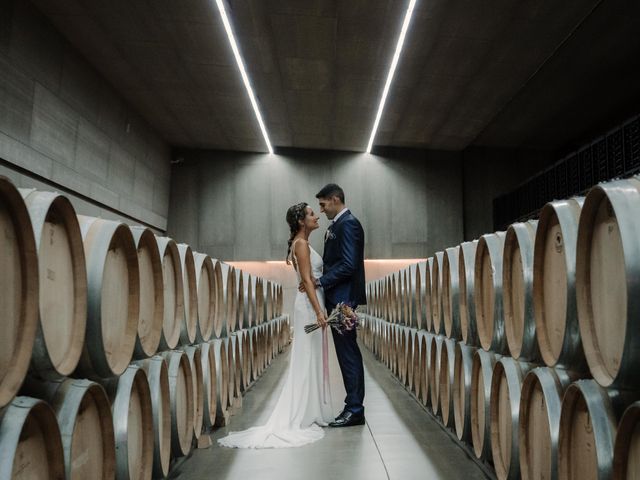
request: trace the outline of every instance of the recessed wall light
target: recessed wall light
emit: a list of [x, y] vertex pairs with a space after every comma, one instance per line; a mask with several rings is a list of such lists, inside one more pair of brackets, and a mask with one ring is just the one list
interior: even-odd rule
[[224, 26], [229, 41], [238, 67], [256, 117], [261, 131], [268, 149], [269, 153], [273, 154], [273, 149], [258, 105], [252, 88], [236, 41], [228, 18], [223, 0], [216, 0], [216, 4], [220, 13]]
[[378, 108], [366, 151], [366, 153], [371, 153], [373, 142], [375, 138], [388, 93], [390, 88], [404, 43], [405, 38], [412, 16], [416, 1], [417, 0], [410, 0], [405, 16], [392, 61]]

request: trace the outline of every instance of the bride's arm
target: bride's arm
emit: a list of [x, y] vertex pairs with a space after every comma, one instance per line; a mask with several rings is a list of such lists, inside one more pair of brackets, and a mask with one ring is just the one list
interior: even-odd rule
[[326, 317], [324, 311], [321, 307], [316, 294], [316, 288], [315, 283], [312, 277], [309, 243], [303, 240], [295, 242], [294, 249], [296, 260], [303, 284], [304, 284], [306, 293], [315, 312], [319, 323], [323, 326], [326, 322]]

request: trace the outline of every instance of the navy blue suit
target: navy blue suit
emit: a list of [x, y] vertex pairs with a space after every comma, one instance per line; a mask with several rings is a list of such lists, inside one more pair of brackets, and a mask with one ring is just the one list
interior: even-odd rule
[[[327, 309], [330, 313], [339, 302], [349, 302], [355, 306], [366, 304], [365, 272], [364, 267], [364, 231], [358, 219], [347, 210], [329, 229], [325, 238], [323, 258], [324, 263], [323, 275], [319, 280], [324, 290]], [[332, 330], [337, 355], [347, 395], [345, 399], [345, 410], [357, 415], [364, 415], [364, 373], [361, 353], [357, 344], [357, 335], [355, 330], [341, 334]]]

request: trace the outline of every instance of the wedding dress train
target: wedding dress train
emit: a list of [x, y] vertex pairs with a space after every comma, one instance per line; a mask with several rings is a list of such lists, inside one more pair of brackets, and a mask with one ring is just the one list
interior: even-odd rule
[[[331, 332], [327, 328], [324, 332], [319, 329], [307, 335], [304, 331], [304, 326], [316, 322], [316, 315], [306, 294], [298, 292], [294, 303], [293, 326], [294, 334], [286, 380], [275, 407], [266, 424], [237, 432], [232, 432], [227, 436], [218, 440], [219, 444], [227, 447], [242, 448], [278, 448], [297, 447], [317, 441], [325, 435], [322, 427], [333, 421], [335, 415], [329, 383], [324, 381], [323, 370], [323, 341], [330, 343], [328, 351], [335, 357]], [[310, 246], [312, 273], [316, 279], [322, 275], [322, 257]], [[322, 289], [316, 290], [320, 304], [324, 309], [324, 297]], [[334, 366], [338, 361], [330, 361]]]

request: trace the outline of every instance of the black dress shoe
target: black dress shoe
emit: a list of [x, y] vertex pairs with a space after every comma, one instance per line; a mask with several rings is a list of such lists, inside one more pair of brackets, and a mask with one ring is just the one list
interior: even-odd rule
[[360, 425], [365, 425], [365, 419], [364, 415], [356, 415], [349, 411], [345, 411], [339, 416], [335, 419], [336, 420], [328, 425], [331, 427], [346, 427]]

